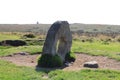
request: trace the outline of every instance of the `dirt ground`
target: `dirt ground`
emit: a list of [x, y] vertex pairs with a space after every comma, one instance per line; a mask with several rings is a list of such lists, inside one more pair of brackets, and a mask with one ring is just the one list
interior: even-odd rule
[[[83, 67], [84, 63], [86, 62], [93, 61], [97, 61], [99, 66], [99, 69], [109, 69], [116, 70], [120, 70], [120, 61], [115, 61], [117, 60], [106, 58], [108, 57], [98, 56], [92, 56], [85, 54], [80, 53], [76, 53], [76, 61], [71, 65], [67, 67], [63, 68], [63, 70], [76, 70], [85, 69], [85, 67]], [[37, 63], [37, 59], [40, 54], [31, 55], [27, 54], [23, 55], [19, 54], [14, 54], [16, 55], [12, 55], [1, 57], [0, 58], [0, 59], [9, 61], [17, 65], [18, 66], [25, 66], [32, 67], [36, 67]]]

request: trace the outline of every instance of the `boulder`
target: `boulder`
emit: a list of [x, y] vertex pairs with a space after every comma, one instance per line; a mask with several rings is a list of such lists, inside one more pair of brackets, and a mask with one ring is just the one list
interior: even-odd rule
[[70, 31], [69, 24], [67, 21], [58, 21], [54, 23], [53, 23], [48, 31], [45, 42], [43, 47], [42, 54], [47, 54], [56, 55], [57, 54], [61, 57], [62, 61], [65, 61], [65, 55], [69, 52], [70, 52], [71, 47], [72, 43], [72, 36]]
[[91, 62], [86, 62], [84, 63], [84, 67], [94, 68], [98, 68], [99, 67], [97, 62], [95, 61], [89, 61]]

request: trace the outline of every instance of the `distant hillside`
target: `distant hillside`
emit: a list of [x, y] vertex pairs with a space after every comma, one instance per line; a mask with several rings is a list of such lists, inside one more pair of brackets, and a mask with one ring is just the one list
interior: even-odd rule
[[109, 25], [95, 24], [87, 24], [73, 23], [75, 24], [71, 24], [71, 30], [73, 31], [80, 30], [84, 30], [84, 32], [103, 32], [108, 33], [115, 32], [120, 33], [120, 25]]
[[[46, 33], [51, 25], [52, 24], [0, 24], [0, 32], [39, 32], [44, 33], [42, 32]], [[90, 32], [99, 32], [112, 33], [113, 32], [120, 33], [120, 25], [109, 25], [95, 24], [87, 24], [75, 23], [70, 25], [71, 31], [75, 31]]]
[[51, 24], [0, 24], [0, 32], [44, 32], [48, 30], [50, 25]]

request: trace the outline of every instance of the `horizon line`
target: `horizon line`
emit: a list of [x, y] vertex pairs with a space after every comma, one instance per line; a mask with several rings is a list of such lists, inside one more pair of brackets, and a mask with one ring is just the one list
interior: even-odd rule
[[[71, 24], [79, 24], [92, 25], [120, 25], [120, 24], [115, 24], [103, 23], [82, 23], [78, 22], [74, 22], [72, 23], [68, 23]], [[34, 25], [32, 24], [36, 25], [35, 24], [37, 25], [37, 23], [0, 23], [0, 25]], [[46, 23], [48, 22], [44, 23], [45, 22], [41, 23], [38, 23], [38, 25], [41, 24], [53, 24], [55, 22], [51, 23]]]

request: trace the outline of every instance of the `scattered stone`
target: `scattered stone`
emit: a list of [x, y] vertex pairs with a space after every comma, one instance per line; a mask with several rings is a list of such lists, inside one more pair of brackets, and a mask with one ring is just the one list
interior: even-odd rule
[[68, 67], [73, 65], [73, 62], [69, 63], [70, 62], [65, 62], [65, 66], [67, 66]]
[[27, 55], [30, 54], [25, 52], [21, 52], [17, 54], [23, 55]]
[[31, 62], [32, 63], [34, 63], [33, 59]]
[[86, 62], [84, 63], [84, 67], [94, 68], [98, 68], [99, 67], [97, 62], [95, 61], [89, 61], [91, 62]]

